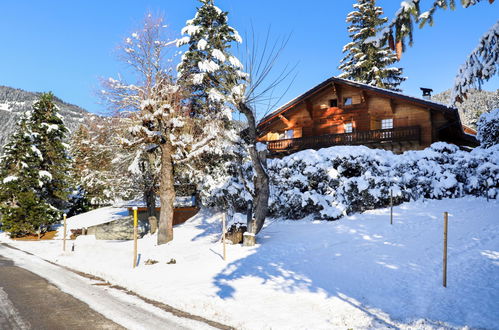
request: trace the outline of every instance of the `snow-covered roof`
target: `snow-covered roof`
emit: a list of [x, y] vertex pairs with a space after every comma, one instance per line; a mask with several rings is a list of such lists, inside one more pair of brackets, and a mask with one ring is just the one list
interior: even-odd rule
[[336, 77], [332, 77], [317, 85], [311, 89], [295, 98], [283, 105], [273, 112], [262, 119], [259, 124], [260, 125], [281, 114], [300, 102], [331, 84], [336, 83], [371, 91], [377, 93], [406, 100], [417, 103], [432, 109], [457, 113], [457, 109], [439, 102], [434, 101], [407, 95], [402, 93], [354, 81]]
[[[196, 197], [194, 196], [177, 196], [175, 197], [174, 206], [177, 207], [192, 207], [196, 206]], [[137, 207], [139, 208], [146, 207], [146, 203], [142, 200], [137, 200], [133, 201], [128, 201], [121, 205], [119, 206], [122, 207], [128, 208]], [[161, 203], [159, 198], [157, 198], [156, 201], [156, 208], [160, 208]]]

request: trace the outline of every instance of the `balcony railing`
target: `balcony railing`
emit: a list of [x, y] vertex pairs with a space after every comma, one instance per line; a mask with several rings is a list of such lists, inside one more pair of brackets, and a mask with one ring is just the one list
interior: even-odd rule
[[349, 133], [335, 134], [289, 139], [276, 140], [267, 142], [268, 149], [272, 152], [285, 152], [309, 149], [316, 149], [338, 145], [360, 145], [387, 142], [420, 141], [420, 126], [412, 126], [410, 127], [404, 127], [388, 129], [384, 129], [365, 131], [360, 131]]

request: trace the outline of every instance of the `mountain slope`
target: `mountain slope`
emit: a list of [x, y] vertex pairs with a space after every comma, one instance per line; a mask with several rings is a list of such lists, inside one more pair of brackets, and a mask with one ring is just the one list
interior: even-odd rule
[[[471, 91], [463, 102], [456, 105], [459, 112], [462, 123], [473, 128], [476, 128], [476, 124], [481, 114], [485, 112], [489, 112], [499, 106], [499, 89], [495, 91], [475, 90]], [[451, 89], [432, 96], [432, 100], [448, 104], [450, 100]]]
[[[0, 86], [0, 151], [7, 141], [15, 127], [15, 126], [20, 114], [30, 109], [32, 105], [38, 98], [41, 93], [31, 92], [5, 86]], [[75, 130], [84, 120], [87, 117], [95, 116], [84, 109], [75, 105], [67, 103], [55, 96], [55, 102], [58, 107], [66, 125], [71, 132]]]

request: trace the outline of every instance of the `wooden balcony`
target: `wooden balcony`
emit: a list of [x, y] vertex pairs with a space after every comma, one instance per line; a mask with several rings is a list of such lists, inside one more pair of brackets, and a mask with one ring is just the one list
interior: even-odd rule
[[413, 126], [409, 127], [404, 127], [388, 129], [384, 129], [365, 131], [359, 131], [350, 133], [334, 134], [278, 140], [266, 142], [271, 155], [282, 154], [286, 154], [306, 149], [316, 149], [340, 145], [363, 145], [381, 147], [385, 144], [404, 143], [415, 142], [419, 143], [420, 139], [420, 126]]

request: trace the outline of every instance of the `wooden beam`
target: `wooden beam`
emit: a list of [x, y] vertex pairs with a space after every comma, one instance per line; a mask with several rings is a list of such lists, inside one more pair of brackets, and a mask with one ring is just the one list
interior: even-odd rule
[[361, 90], [363, 101], [361, 102], [367, 103], [369, 96], [365, 90]]
[[291, 127], [292, 127], [292, 123], [286, 118], [281, 114], [280, 113], [279, 117], [288, 128]]
[[341, 87], [338, 83], [334, 82], [333, 83], [333, 84], [337, 98], [338, 102], [338, 107], [342, 107], [343, 105], [343, 100], [341, 91]]
[[392, 98], [389, 99], [390, 107], [392, 114], [395, 114], [396, 107], [395, 100]]
[[311, 102], [309, 101], [311, 100], [307, 100], [305, 101], [306, 109], [306, 110], [309, 116], [312, 121], [314, 120], [313, 113], [313, 106]]

